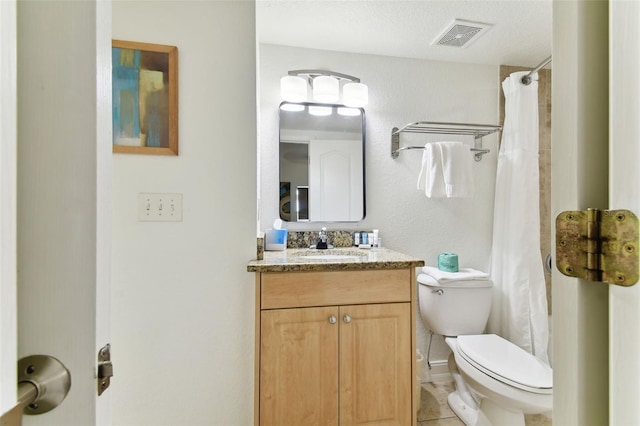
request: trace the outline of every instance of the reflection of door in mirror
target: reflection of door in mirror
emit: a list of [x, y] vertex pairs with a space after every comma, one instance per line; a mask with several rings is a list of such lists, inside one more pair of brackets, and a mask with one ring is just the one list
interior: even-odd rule
[[362, 217], [363, 197], [361, 196], [362, 180], [362, 174], [360, 169], [362, 162], [361, 140], [311, 140], [309, 146], [309, 186], [313, 189], [310, 193], [309, 203], [310, 221], [359, 221]]
[[298, 186], [296, 193], [296, 203], [297, 221], [309, 221], [309, 211], [308, 206], [309, 202], [308, 195], [308, 186]]
[[302, 187], [308, 187], [308, 141], [300, 140], [298, 141], [289, 141], [280, 143], [280, 156], [279, 160], [280, 164], [280, 219], [287, 221], [297, 221], [297, 216], [296, 209], [298, 205], [298, 199], [297, 188]]
[[281, 189], [279, 202], [280, 208], [280, 219], [288, 221], [309, 221], [344, 222], [361, 220], [365, 217], [364, 170], [365, 119], [363, 109], [345, 108], [350, 115], [345, 115], [344, 107], [336, 105], [324, 105], [330, 108], [331, 114], [324, 116], [313, 115], [308, 108], [318, 104], [293, 104], [299, 108], [286, 108], [292, 104], [283, 103], [280, 110], [279, 172]]

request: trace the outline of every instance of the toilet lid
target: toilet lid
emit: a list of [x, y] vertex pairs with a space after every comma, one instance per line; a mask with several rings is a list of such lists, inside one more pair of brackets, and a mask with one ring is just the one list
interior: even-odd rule
[[457, 341], [458, 353], [472, 365], [491, 377], [515, 387], [534, 393], [552, 394], [553, 378], [552, 368], [534, 356], [512, 343], [494, 334], [480, 335], [458, 336]]

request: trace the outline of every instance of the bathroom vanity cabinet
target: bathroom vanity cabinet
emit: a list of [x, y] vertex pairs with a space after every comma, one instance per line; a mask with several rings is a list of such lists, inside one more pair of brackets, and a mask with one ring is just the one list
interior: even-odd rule
[[415, 354], [415, 267], [384, 268], [384, 262], [380, 269], [326, 270], [321, 265], [315, 268], [304, 267], [283, 272], [256, 271], [256, 364], [255, 425], [342, 425], [365, 424], [411, 425], [417, 423], [413, 394], [416, 387]]

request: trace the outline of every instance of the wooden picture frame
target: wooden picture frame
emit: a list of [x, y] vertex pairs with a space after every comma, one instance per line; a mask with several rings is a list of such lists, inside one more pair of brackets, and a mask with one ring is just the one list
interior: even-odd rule
[[112, 40], [112, 82], [113, 105], [112, 110], [113, 122], [113, 153], [128, 153], [162, 155], [178, 155], [178, 49], [174, 46], [116, 40]]

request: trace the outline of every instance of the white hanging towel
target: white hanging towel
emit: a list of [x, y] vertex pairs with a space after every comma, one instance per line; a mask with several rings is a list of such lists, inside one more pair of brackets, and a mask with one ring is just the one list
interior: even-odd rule
[[442, 156], [443, 172], [445, 184], [445, 190], [447, 198], [468, 198], [473, 196], [474, 188], [472, 172], [472, 154], [471, 156], [469, 150], [462, 142], [440, 142], [438, 145], [442, 151]]
[[425, 144], [422, 160], [422, 166], [418, 178], [417, 186], [419, 190], [424, 188], [425, 195], [430, 198], [438, 198], [442, 197], [453, 198], [472, 197], [474, 188], [473, 182], [471, 156], [465, 145], [460, 142], [450, 142], [444, 141]]
[[430, 198], [446, 197], [444, 177], [442, 167], [442, 151], [438, 148], [436, 143], [427, 143], [424, 148], [422, 159], [422, 165], [418, 179], [417, 188], [420, 190], [424, 189], [426, 196]]
[[426, 144], [424, 147], [423, 152], [420, 172], [419, 173], [417, 183], [417, 190], [425, 190], [425, 177], [427, 169], [427, 164], [430, 163], [430, 159], [431, 153], [427, 151], [431, 150], [430, 144]]

